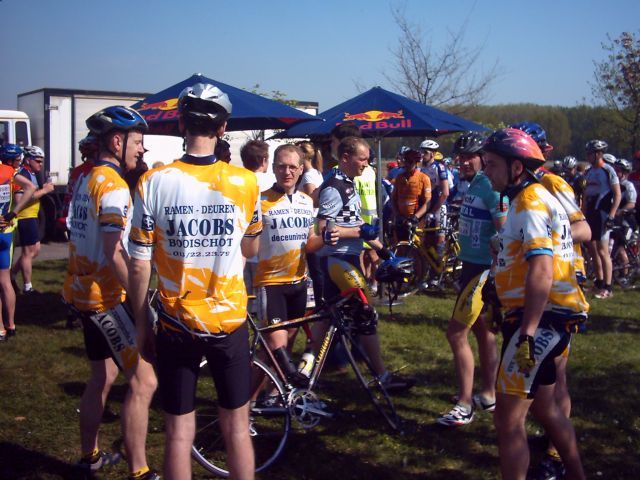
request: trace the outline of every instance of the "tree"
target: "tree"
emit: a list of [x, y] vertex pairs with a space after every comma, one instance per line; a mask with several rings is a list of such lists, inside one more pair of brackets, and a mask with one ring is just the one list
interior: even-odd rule
[[595, 68], [594, 76], [595, 80], [592, 86], [594, 96], [604, 101], [605, 105], [615, 110], [621, 126], [628, 135], [632, 150], [636, 151], [640, 146], [640, 35], [636, 36], [632, 33], [624, 32], [618, 38], [613, 39], [608, 35], [608, 43], [603, 43], [602, 48], [609, 53], [606, 60], [599, 62], [594, 62]]
[[483, 72], [479, 71], [480, 55], [483, 49], [482, 45], [472, 48], [465, 46], [464, 35], [467, 25], [466, 20], [457, 32], [448, 31], [449, 39], [441, 51], [435, 51], [433, 45], [418, 25], [410, 23], [402, 9], [397, 8], [392, 11], [396, 24], [400, 30], [398, 46], [391, 51], [395, 59], [394, 73], [384, 75], [390, 83], [400, 92], [406, 96], [424, 104], [447, 109], [456, 114], [464, 113], [470, 106], [478, 105], [486, 98], [490, 84], [498, 77], [498, 65], [497, 61]]

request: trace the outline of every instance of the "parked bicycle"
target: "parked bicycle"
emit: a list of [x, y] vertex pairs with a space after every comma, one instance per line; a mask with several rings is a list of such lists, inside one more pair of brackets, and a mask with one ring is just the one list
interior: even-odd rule
[[[621, 287], [625, 289], [632, 288], [637, 280], [640, 278], [640, 242], [637, 232], [625, 225], [615, 226], [612, 230], [612, 236], [615, 240], [611, 251], [612, 261], [612, 273], [613, 281]], [[623, 251], [626, 255], [626, 261], [624, 258]]]
[[397, 293], [399, 297], [405, 297], [415, 292], [419, 289], [436, 289], [441, 291], [448, 287], [457, 289], [457, 283], [461, 270], [461, 262], [458, 258], [460, 247], [458, 240], [458, 231], [451, 223], [445, 230], [445, 247], [443, 255], [440, 257], [437, 252], [435, 246], [427, 245], [424, 239], [425, 234], [438, 232], [441, 228], [437, 227], [422, 228], [410, 223], [406, 225], [409, 230], [409, 240], [398, 242], [392, 250], [397, 257], [408, 257], [414, 261], [414, 271], [412, 276], [405, 281], [395, 283], [392, 287]]
[[[361, 289], [350, 289], [337, 298], [327, 303], [309, 316], [259, 328], [249, 314], [247, 321], [252, 332], [251, 349], [254, 388], [250, 411], [250, 428], [255, 452], [256, 472], [261, 472], [274, 463], [282, 453], [288, 438], [293, 422], [304, 429], [313, 428], [323, 418], [332, 417], [315, 391], [331, 346], [338, 339], [345, 347], [345, 353], [357, 379], [378, 411], [393, 430], [400, 430], [400, 420], [390, 397], [359, 344], [354, 338], [358, 331], [374, 320], [375, 312], [368, 304], [367, 297]], [[307, 384], [302, 386], [287, 376], [267, 345], [263, 335], [274, 330], [297, 327], [321, 320], [328, 321], [329, 326], [314, 362]], [[196, 434], [191, 454], [206, 470], [223, 477], [228, 477], [228, 468], [222, 435], [219, 428], [216, 391], [209, 375], [202, 375], [199, 381], [196, 399]], [[205, 368], [206, 361], [202, 361], [201, 368]]]

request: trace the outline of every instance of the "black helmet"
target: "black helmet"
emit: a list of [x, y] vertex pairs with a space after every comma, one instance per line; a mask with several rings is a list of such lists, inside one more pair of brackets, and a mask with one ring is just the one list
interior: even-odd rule
[[589, 141], [585, 146], [586, 151], [589, 152], [601, 151], [605, 152], [608, 148], [608, 145], [605, 141], [601, 140], [596, 139]]
[[452, 154], [455, 155], [463, 153], [477, 153], [481, 151], [484, 145], [485, 137], [481, 134], [477, 132], [466, 132], [461, 135], [456, 141], [453, 147]]
[[410, 278], [414, 275], [414, 265], [413, 260], [407, 257], [398, 257], [394, 256], [383, 262], [376, 271], [375, 276], [377, 281], [389, 283], [397, 281], [403, 281]]

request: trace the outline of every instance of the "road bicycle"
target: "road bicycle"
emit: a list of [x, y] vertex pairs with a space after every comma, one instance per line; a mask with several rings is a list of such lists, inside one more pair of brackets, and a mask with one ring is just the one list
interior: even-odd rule
[[434, 246], [427, 245], [424, 239], [424, 235], [430, 233], [434, 234], [439, 231], [441, 227], [433, 227], [421, 228], [411, 222], [406, 225], [409, 233], [407, 241], [400, 241], [391, 249], [396, 256], [411, 258], [414, 262], [414, 274], [404, 281], [395, 282], [391, 287], [397, 294], [401, 298], [414, 293], [420, 289], [426, 287], [442, 291], [447, 287], [451, 287], [457, 290], [457, 284], [462, 268], [461, 262], [458, 258], [460, 247], [458, 240], [458, 231], [454, 220], [445, 230], [445, 247], [443, 255], [439, 256]]
[[[348, 360], [358, 381], [377, 410], [392, 430], [400, 430], [400, 419], [389, 395], [358, 342], [354, 338], [362, 326], [370, 322], [375, 312], [368, 304], [367, 297], [361, 289], [350, 289], [307, 316], [259, 328], [249, 314], [247, 322], [252, 333], [251, 347], [252, 371], [254, 389], [250, 409], [250, 431], [255, 452], [256, 472], [261, 472], [274, 463], [282, 453], [290, 433], [293, 423], [305, 429], [313, 428], [324, 418], [333, 416], [326, 409], [326, 405], [318, 396], [315, 391], [331, 346], [337, 339], [343, 343]], [[268, 347], [263, 335], [271, 331], [302, 326], [317, 321], [328, 321], [328, 328], [314, 362], [307, 384], [303, 386], [289, 379]], [[229, 474], [223, 440], [218, 421], [216, 392], [209, 374], [202, 371], [207, 363], [203, 360], [196, 398], [196, 434], [192, 450], [193, 457], [209, 472], [226, 478]]]
[[[612, 235], [615, 240], [611, 251], [612, 261], [612, 275], [613, 281], [623, 289], [632, 288], [640, 276], [640, 241], [636, 232], [626, 226], [615, 226], [612, 230]], [[619, 249], [623, 249], [627, 253], [628, 263], [624, 262], [619, 254]]]

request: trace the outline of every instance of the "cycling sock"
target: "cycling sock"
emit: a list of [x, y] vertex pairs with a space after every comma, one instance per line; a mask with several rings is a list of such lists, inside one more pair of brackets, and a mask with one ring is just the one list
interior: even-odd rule
[[81, 462], [89, 463], [93, 463], [98, 460], [99, 456], [99, 452], [100, 453], [98, 448], [94, 448], [91, 452], [83, 454], [81, 457]]
[[30, 282], [28, 282], [24, 284], [24, 289], [25, 291], [29, 291], [29, 290], [33, 289], [32, 283]]
[[610, 284], [605, 284], [603, 288], [609, 291], [610, 293], [612, 290], [612, 285]]
[[554, 460], [559, 461], [561, 461], [561, 457], [560, 457], [559, 453], [555, 447], [549, 447], [546, 452], [546, 454]]
[[130, 476], [131, 479], [135, 479], [141, 477], [151, 470], [150, 469], [148, 466], [146, 466], [136, 471], [131, 473]]

